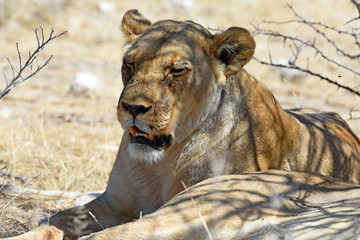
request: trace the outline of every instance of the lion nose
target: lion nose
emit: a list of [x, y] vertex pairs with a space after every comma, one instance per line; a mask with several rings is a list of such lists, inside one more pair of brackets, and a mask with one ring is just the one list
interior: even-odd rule
[[151, 109], [152, 106], [146, 107], [143, 105], [134, 105], [123, 102], [121, 103], [125, 110], [129, 112], [133, 117], [135, 119], [139, 114], [143, 114], [147, 112]]

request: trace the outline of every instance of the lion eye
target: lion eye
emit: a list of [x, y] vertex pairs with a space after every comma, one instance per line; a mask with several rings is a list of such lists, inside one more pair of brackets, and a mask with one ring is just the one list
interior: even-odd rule
[[124, 62], [124, 63], [126, 66], [127, 67], [132, 71], [134, 71], [135, 67], [135, 63], [133, 62]]
[[185, 70], [184, 68], [180, 67], [176, 67], [172, 69], [170, 73], [174, 76], [180, 76]]
[[124, 59], [123, 63], [122, 68], [121, 72], [122, 70], [122, 77], [124, 85], [131, 79], [134, 73], [135, 67], [135, 63], [130, 62], [126, 62]]

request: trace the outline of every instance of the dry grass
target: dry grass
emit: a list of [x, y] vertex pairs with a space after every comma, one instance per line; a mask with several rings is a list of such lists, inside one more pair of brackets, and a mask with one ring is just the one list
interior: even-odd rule
[[[103, 189], [116, 154], [116, 149], [121, 140], [122, 130], [116, 120], [116, 105], [122, 86], [120, 73], [122, 48], [122, 36], [118, 29], [123, 14], [128, 9], [137, 8], [153, 21], [170, 17], [181, 20], [191, 19], [208, 27], [224, 29], [233, 25], [251, 28], [251, 24], [265, 20], [287, 20], [292, 15], [283, 7], [287, 0], [266, 1], [254, 0], [245, 5], [234, 0], [221, 1], [209, 0], [198, 0], [192, 10], [167, 7], [166, 0], [140, 1], [114, 1], [115, 11], [103, 13], [97, 9], [98, 1], [56, 0], [51, 1], [33, 0], [26, 1], [16, 0], [0, 1], [0, 55], [5, 54], [16, 62], [16, 52], [15, 43], [19, 42], [20, 48], [24, 53], [35, 48], [36, 40], [32, 29], [41, 26], [48, 31], [54, 26], [57, 32], [68, 30], [67, 35], [51, 43], [42, 55], [44, 60], [52, 53], [55, 58], [39, 75], [15, 88], [8, 96], [0, 101], [0, 170], [5, 170], [9, 175], [0, 175], [0, 184], [11, 183], [18, 186], [24, 186], [31, 182], [27, 187], [45, 190], [75, 190], [82, 191]], [[253, 61], [247, 67], [248, 71], [253, 74], [270, 88], [283, 105], [290, 107], [312, 107], [339, 112], [345, 119], [349, 119], [349, 110], [360, 107], [360, 99], [326, 83], [310, 77], [301, 83], [286, 83], [280, 80], [278, 72]], [[71, 205], [71, 200], [39, 199], [35, 196], [31, 198], [23, 198], [21, 194], [12, 200], [7, 196], [0, 196], [0, 237], [13, 235], [33, 227], [35, 222], [52, 210], [63, 209]], [[340, 26], [356, 14], [356, 9], [351, 7], [347, 1], [324, 0], [318, 1], [304, 0], [293, 4], [299, 11], [317, 21], [325, 21], [329, 24]], [[103, 89], [100, 94], [74, 95], [69, 94], [70, 85], [75, 74], [80, 71], [93, 71], [101, 80]], [[267, 38], [257, 37], [257, 48], [256, 57], [267, 56]], [[317, 62], [320, 70], [337, 75], [339, 70]], [[360, 81], [351, 76], [340, 79], [359, 89]], [[352, 120], [348, 122], [359, 136], [360, 134], [360, 120]], [[6, 61], [0, 58], [0, 73], [10, 73]], [[269, 41], [281, 57], [283, 43]], [[72, 115], [76, 116], [76, 120], [63, 117]], [[0, 88], [5, 83], [0, 76]], [[24, 181], [17, 180], [16, 176], [22, 177]], [[315, 33], [304, 32], [310, 36]]]

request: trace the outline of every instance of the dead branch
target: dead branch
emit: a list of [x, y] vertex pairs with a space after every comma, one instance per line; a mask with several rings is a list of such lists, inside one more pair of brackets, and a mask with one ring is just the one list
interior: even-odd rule
[[[43, 64], [35, 66], [35, 59], [37, 63], [37, 61], [39, 54], [45, 47], [49, 43], [53, 40], [65, 34], [68, 31], [64, 31], [59, 34], [54, 35], [54, 29], [51, 30], [49, 37], [45, 40], [44, 30], [40, 27], [41, 31], [39, 37], [38, 29], [34, 30], [36, 36], [37, 44], [37, 48], [32, 54], [30, 50], [28, 56], [24, 64], [19, 48], [19, 44], [16, 42], [16, 47], [18, 55], [18, 60], [19, 64], [18, 69], [16, 69], [9, 58], [6, 55], [5, 57], [9, 64], [12, 72], [12, 80], [9, 82], [5, 73], [4, 77], [6, 84], [5, 88], [0, 92], [0, 99], [6, 95], [15, 87], [19, 84], [31, 78], [35, 75], [48, 64], [54, 58], [52, 54]], [[25, 74], [24, 71], [27, 69], [31, 70], [29, 74]]]
[[349, 23], [355, 20], [360, 19], [360, 4], [359, 0], [351, 0], [351, 3], [354, 4], [357, 9], [359, 15], [356, 17], [348, 21], [347, 23]]
[[360, 110], [358, 109], [351, 109], [349, 112], [349, 116], [348, 120], [359, 120], [360, 118], [360, 116], [356, 116], [356, 115], [360, 115]]
[[[315, 26], [318, 25], [319, 25], [329, 29], [336, 29], [321, 23], [314, 24], [313, 22], [308, 21], [298, 13], [295, 10], [291, 4], [287, 4], [288, 7], [292, 12], [300, 21], [301, 23], [306, 25], [312, 28], [318, 34], [325, 38], [336, 50], [336, 51], [341, 53], [342, 55], [347, 57], [351, 59], [358, 59], [360, 58], [360, 54], [353, 55], [346, 52], [342, 49], [338, 47], [336, 43], [329, 37], [325, 34], [326, 33]], [[345, 34], [353, 36], [357, 41], [357, 38], [358, 34], [344, 31], [337, 31], [343, 34]], [[357, 44], [358, 47], [360, 47], [360, 45]], [[358, 43], [358, 41], [355, 42]]]
[[[278, 21], [264, 21], [257, 25], [253, 25], [254, 28], [253, 35], [262, 35], [281, 40], [290, 50], [290, 56], [288, 60], [288, 64], [281, 64], [274, 62], [270, 49], [268, 49], [269, 53], [268, 60], [255, 58], [259, 63], [275, 67], [291, 69], [300, 71], [326, 81], [359, 96], [360, 96], [360, 91], [345, 85], [325, 75], [327, 73], [319, 73], [313, 70], [309, 64], [302, 66], [297, 59], [304, 58], [303, 49], [311, 49], [315, 52], [315, 56], [320, 56], [323, 61], [336, 66], [356, 76], [360, 76], [360, 68], [351, 67], [348, 63], [351, 62], [356, 62], [355, 66], [359, 66], [360, 54], [360, 28], [355, 26], [347, 30], [341, 30], [337, 28], [321, 22], [310, 21], [304, 18], [301, 14], [297, 12], [291, 4], [287, 4], [287, 8], [293, 13], [294, 19], [280, 22]], [[314, 38], [310, 39], [284, 32], [280, 32], [272, 30], [274, 25], [289, 25], [292, 24], [297, 24], [309, 28], [315, 32]], [[338, 45], [337, 41], [330, 35], [328, 31], [335, 33], [344, 39], [345, 36], [355, 41], [347, 43], [348, 46], [355, 46], [351, 48], [351, 52]], [[333, 49], [338, 54], [334, 57], [331, 57], [324, 49]], [[352, 0], [351, 2], [356, 6], [359, 11], [359, 19], [360, 17], [360, 7], [359, 0]], [[339, 57], [348, 59], [347, 63], [346, 65]], [[322, 41], [323, 45], [317, 43]]]
[[298, 70], [305, 73], [315, 76], [323, 80], [325, 80], [332, 84], [336, 85], [338, 87], [346, 90], [350, 92], [359, 96], [360, 96], [360, 91], [357, 91], [336, 81], [324, 76], [319, 73], [314, 72], [308, 69], [300, 67], [296, 65], [290, 65], [292, 64], [286, 65], [282, 64], [278, 64], [271, 61], [269, 62], [260, 60], [260, 59], [254, 57], [254, 59], [261, 63], [262, 64], [271, 66], [275, 67], [293, 69]]
[[[256, 27], [255, 32], [256, 33], [260, 32], [263, 35], [267, 35], [269, 36], [283, 38], [284, 43], [288, 40], [292, 40], [291, 41], [294, 45], [297, 41], [298, 42], [303, 46], [305, 45], [315, 50], [316, 51], [315, 55], [322, 55], [320, 56], [329, 62], [330, 62], [336, 65], [341, 68], [345, 69], [352, 72], [357, 75], [360, 75], [360, 71], [358, 71], [350, 67], [340, 63], [339, 61], [332, 59], [326, 55], [323, 51], [316, 46], [316, 38], [311, 42], [308, 40], [303, 40], [297, 37], [290, 36], [285, 34], [283, 34], [270, 30], [262, 30]], [[297, 59], [302, 49], [302, 47], [298, 48], [297, 52], [293, 54], [293, 58]], [[352, 59], [354, 58], [353, 56], [346, 56]], [[355, 58], [360, 58], [360, 53], [359, 55], [355, 57]]]

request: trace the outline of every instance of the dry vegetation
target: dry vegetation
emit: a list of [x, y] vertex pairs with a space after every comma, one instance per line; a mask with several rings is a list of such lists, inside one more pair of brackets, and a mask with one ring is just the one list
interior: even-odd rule
[[[308, 20], [325, 23], [339, 29], [349, 29], [359, 24], [360, 20], [348, 21], [357, 15], [357, 9], [346, 0], [305, 0], [301, 1], [279, 0], [270, 1], [252, 0], [247, 1], [235, 0], [218, 1], [212, 0], [197, 0], [192, 8], [169, 5], [170, 0], [137, 1], [112, 1], [114, 9], [107, 11], [99, 10], [99, 0], [80, 1], [76, 0], [2, 0], [0, 4], [0, 53], [16, 63], [17, 54], [15, 42], [19, 42], [19, 49], [25, 53], [36, 48], [36, 40], [33, 29], [42, 26], [47, 35], [54, 26], [56, 32], [69, 31], [66, 35], [47, 46], [39, 57], [39, 61], [46, 61], [52, 54], [55, 58], [38, 75], [14, 88], [10, 94], [0, 100], [0, 186], [9, 183], [17, 186], [43, 190], [83, 191], [103, 189], [116, 154], [117, 147], [121, 140], [122, 130], [116, 120], [116, 103], [122, 88], [120, 72], [123, 44], [119, 26], [122, 16], [128, 9], [137, 8], [147, 17], [155, 21], [166, 18], [171, 18], [180, 20], [191, 19], [209, 28], [224, 29], [235, 25], [254, 30], [253, 23], [256, 27], [265, 20], [276, 21], [285, 21], [294, 18], [294, 14], [285, 7], [287, 2], [293, 3], [294, 9]], [[253, 61], [245, 68], [267, 85], [285, 107], [311, 107], [340, 113], [359, 136], [360, 132], [360, 122], [359, 115], [360, 97], [312, 76], [301, 76], [302, 80], [282, 79], [283, 72]], [[72, 199], [64, 199], [59, 197], [45, 198], [20, 194], [4, 195], [0, 196], [0, 237], [13, 235], [33, 227], [39, 219], [54, 210], [68, 208], [72, 203]], [[313, 66], [314, 71], [320, 72], [360, 92], [360, 83], [359, 76], [348, 72], [321, 59], [313, 50], [304, 48], [302, 58], [297, 61]], [[268, 49], [271, 49], [272, 60], [288, 59], [292, 56], [288, 46], [282, 40], [257, 33], [256, 38], [257, 44], [256, 59], [268, 59]], [[72, 81], [76, 73], [82, 71], [90, 71], [96, 74], [101, 81], [102, 91], [76, 95], [69, 92]], [[295, 24], [274, 24], [266, 28], [283, 33], [294, 33], [297, 37], [313, 39], [316, 34], [314, 30]], [[327, 49], [326, 41], [319, 40], [318, 45], [332, 57], [359, 71], [359, 62], [339, 57], [337, 50]], [[6, 58], [0, 59], [0, 89], [4, 89], [3, 73], [12, 73]], [[349, 39], [337, 34], [329, 33], [340, 46], [347, 48]]]

